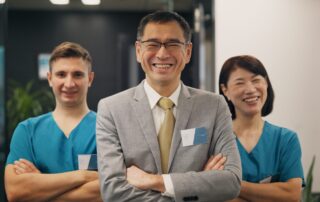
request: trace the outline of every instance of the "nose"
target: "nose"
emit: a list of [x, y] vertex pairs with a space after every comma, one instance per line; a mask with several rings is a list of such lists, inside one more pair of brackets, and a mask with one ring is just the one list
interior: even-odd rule
[[170, 55], [164, 44], [161, 44], [160, 48], [159, 49], [156, 54], [156, 57], [159, 59], [165, 59], [169, 57]]
[[67, 76], [65, 82], [65, 86], [69, 88], [76, 86], [75, 85], [75, 83], [72, 77], [73, 76]]
[[246, 93], [251, 93], [256, 91], [256, 89], [255, 85], [251, 82], [247, 82], [245, 90]]

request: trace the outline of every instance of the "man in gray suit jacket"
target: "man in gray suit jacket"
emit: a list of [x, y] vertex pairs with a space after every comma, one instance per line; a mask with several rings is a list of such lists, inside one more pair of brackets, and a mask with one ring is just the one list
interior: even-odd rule
[[[240, 160], [234, 136], [232, 132], [231, 117], [229, 110], [223, 98], [213, 93], [185, 86], [180, 80], [181, 73], [186, 65], [190, 60], [192, 48], [190, 27], [187, 22], [177, 13], [160, 11], [144, 16], [139, 25], [136, 46], [136, 57], [147, 77], [138, 86], [101, 100], [98, 105], [97, 122], [97, 135], [98, 167], [100, 178], [100, 185], [102, 197], [105, 202], [126, 201], [136, 201], [140, 202], [149, 201], [201, 201], [205, 202], [218, 201], [224, 201], [235, 198], [240, 190], [241, 169]], [[163, 160], [164, 151], [160, 142], [159, 133], [168, 113], [173, 113], [174, 126], [172, 137], [170, 136], [168, 161]], [[169, 98], [174, 105], [167, 112], [158, 106], [158, 102], [162, 97]]]

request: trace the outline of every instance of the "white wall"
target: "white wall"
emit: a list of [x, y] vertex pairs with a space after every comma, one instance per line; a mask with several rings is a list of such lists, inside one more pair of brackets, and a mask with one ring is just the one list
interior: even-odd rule
[[218, 77], [222, 64], [225, 60], [232, 56], [243, 54], [250, 54], [257, 57], [266, 67], [275, 91], [275, 105], [273, 113], [266, 118], [271, 122], [292, 129], [298, 133], [303, 152], [302, 159], [305, 175], [306, 175], [313, 155], [316, 155], [316, 163], [314, 172], [315, 176], [313, 187], [314, 191], [320, 192], [320, 0], [215, 0], [214, 11], [215, 9], [216, 53], [216, 69]]

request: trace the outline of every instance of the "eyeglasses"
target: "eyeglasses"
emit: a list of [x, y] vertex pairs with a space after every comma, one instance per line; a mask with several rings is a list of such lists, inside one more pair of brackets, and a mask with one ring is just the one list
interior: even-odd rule
[[141, 44], [145, 47], [147, 51], [156, 52], [160, 50], [163, 45], [165, 49], [170, 52], [174, 52], [180, 50], [181, 50], [181, 48], [190, 43], [186, 43], [178, 41], [171, 41], [165, 42], [151, 41], [148, 40], [144, 41], [140, 41]]

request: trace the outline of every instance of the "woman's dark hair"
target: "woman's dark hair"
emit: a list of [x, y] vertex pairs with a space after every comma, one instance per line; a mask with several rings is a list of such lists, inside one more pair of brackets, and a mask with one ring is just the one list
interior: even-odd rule
[[273, 109], [274, 96], [274, 92], [266, 70], [263, 64], [256, 58], [252, 56], [246, 55], [240, 55], [242, 56], [238, 56], [232, 57], [225, 61], [225, 62], [222, 67], [219, 77], [219, 93], [223, 95], [227, 102], [230, 110], [232, 114], [232, 119], [235, 119], [236, 117], [234, 105], [227, 98], [224, 94], [221, 87], [223, 84], [226, 88], [231, 73], [237, 69], [238, 68], [240, 68], [248, 71], [256, 75], [260, 75], [264, 77], [266, 80], [268, 85], [267, 90], [267, 98], [261, 112], [262, 116], [265, 116], [271, 113]]

